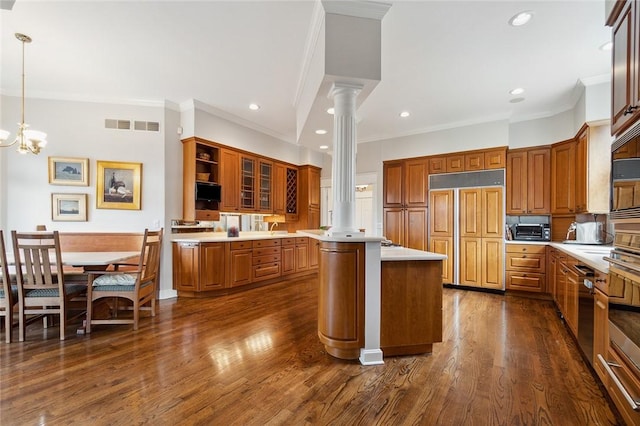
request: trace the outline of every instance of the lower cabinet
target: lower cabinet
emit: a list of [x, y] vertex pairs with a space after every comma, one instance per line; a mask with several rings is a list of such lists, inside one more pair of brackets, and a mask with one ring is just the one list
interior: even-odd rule
[[598, 354], [605, 358], [606, 356], [609, 344], [608, 329], [608, 305], [609, 303], [608, 296], [597, 288], [595, 288], [594, 303], [594, 352], [593, 356], [594, 364], [594, 369], [605, 385], [608, 379], [608, 375], [599, 359]]
[[519, 244], [506, 244], [506, 290], [517, 290], [535, 292], [544, 292], [546, 288], [545, 284], [546, 270], [546, 247], [543, 245]]
[[460, 237], [460, 284], [478, 287], [497, 289], [502, 289], [504, 272], [503, 261], [503, 241], [499, 238], [476, 238]]
[[198, 293], [209, 292], [223, 294], [230, 289], [267, 281], [277, 282], [279, 278], [295, 274], [294, 277], [316, 272], [319, 264], [319, 241], [308, 237], [289, 237], [285, 238], [270, 238], [224, 242], [173, 242], [173, 284], [179, 296], [193, 297]]

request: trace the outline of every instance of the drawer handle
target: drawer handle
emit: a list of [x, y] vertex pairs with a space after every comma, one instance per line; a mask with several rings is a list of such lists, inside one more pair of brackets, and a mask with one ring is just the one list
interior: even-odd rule
[[596, 300], [596, 305], [601, 309], [605, 309], [608, 307], [602, 303], [602, 302], [598, 300], [597, 302]]
[[620, 391], [631, 407], [635, 411], [640, 411], [640, 402], [633, 398], [631, 395], [623, 385], [611, 367], [619, 368], [621, 366], [619, 364], [612, 362], [606, 361], [602, 355], [598, 353], [597, 357], [601, 364]]

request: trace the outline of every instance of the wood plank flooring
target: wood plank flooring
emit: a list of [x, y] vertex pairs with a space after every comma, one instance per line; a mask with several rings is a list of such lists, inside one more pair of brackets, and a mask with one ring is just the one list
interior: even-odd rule
[[30, 326], [26, 343], [0, 344], [0, 425], [72, 424], [119, 425], [145, 424], [260, 425], [609, 425], [620, 424], [588, 367], [583, 363], [575, 344], [556, 315], [551, 302], [455, 289], [444, 289], [444, 341], [434, 345], [434, 354], [386, 358], [384, 365], [370, 367], [329, 357], [317, 339], [317, 278], [274, 285], [218, 299], [161, 300], [159, 316], [152, 318], [143, 313], [140, 330], [134, 333], [129, 326], [96, 326], [91, 335], [74, 335], [77, 324], [70, 325], [68, 341], [59, 342], [57, 327], [45, 330], [36, 325]]

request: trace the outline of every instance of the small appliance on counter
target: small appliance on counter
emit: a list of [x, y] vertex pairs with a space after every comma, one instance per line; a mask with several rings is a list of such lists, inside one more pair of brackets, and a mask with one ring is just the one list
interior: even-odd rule
[[534, 241], [550, 241], [551, 237], [549, 224], [544, 224], [540, 223], [536, 224], [528, 224], [519, 223], [511, 225], [511, 233], [513, 240]]

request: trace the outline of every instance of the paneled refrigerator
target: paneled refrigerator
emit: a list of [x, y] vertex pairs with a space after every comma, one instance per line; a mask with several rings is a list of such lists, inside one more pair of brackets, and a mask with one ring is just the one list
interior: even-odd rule
[[429, 191], [431, 212], [429, 224], [429, 251], [445, 254], [449, 257], [443, 265], [443, 283], [502, 290], [504, 289], [504, 203], [504, 169], [486, 171], [430, 175]]

